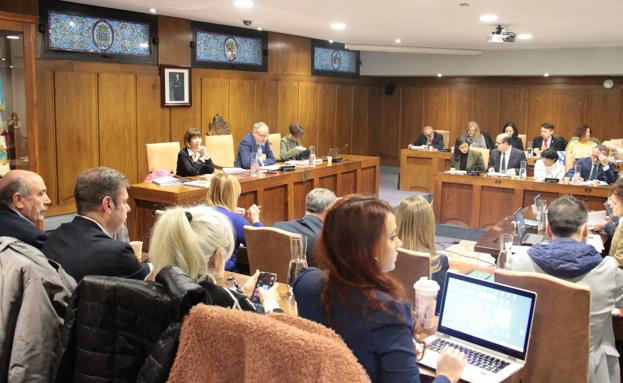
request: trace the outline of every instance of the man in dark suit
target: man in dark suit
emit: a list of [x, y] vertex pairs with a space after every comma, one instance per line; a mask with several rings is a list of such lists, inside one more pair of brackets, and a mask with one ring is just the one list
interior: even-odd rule
[[252, 132], [244, 136], [239, 145], [239, 146], [234, 166], [246, 169], [250, 169], [252, 160], [252, 156], [255, 152], [260, 159], [261, 165], [271, 165], [275, 164], [276, 160], [268, 142], [269, 128], [264, 122], [258, 122], [253, 125]]
[[78, 282], [86, 275], [98, 275], [124, 277], [143, 280], [150, 272], [149, 264], [140, 264], [129, 244], [112, 239], [124, 226], [130, 208], [128, 204], [128, 182], [126, 177], [116, 170], [104, 167], [84, 170], [78, 177], [74, 191], [75, 200], [78, 214], [72, 222], [64, 224], [51, 234], [43, 249], [44, 254], [49, 258], [60, 263], [67, 272]]
[[0, 181], [0, 236], [7, 236], [15, 238], [41, 250], [49, 235], [35, 227], [35, 223], [42, 220], [51, 202], [47, 194], [46, 186], [42, 178], [34, 172], [22, 170], [11, 170]]
[[496, 145], [497, 149], [492, 150], [489, 159], [489, 167], [495, 167], [496, 172], [505, 173], [510, 169], [514, 169], [517, 174], [521, 161], [526, 161], [526, 157], [524, 151], [515, 148], [510, 145], [511, 137], [505, 133], [501, 133], [496, 138]]
[[541, 135], [533, 139], [533, 148], [535, 153], [540, 154], [544, 150], [549, 148], [553, 148], [557, 151], [564, 151], [567, 144], [566, 140], [562, 137], [558, 136], [554, 136], [554, 125], [544, 122], [541, 126], [540, 133], [541, 131]]
[[330, 190], [323, 188], [315, 188], [307, 194], [305, 203], [306, 209], [305, 216], [297, 220], [277, 222], [274, 227], [294, 233], [302, 234], [307, 240], [306, 254], [308, 266], [316, 266], [314, 252], [316, 240], [320, 233], [326, 212], [331, 205], [335, 202], [336, 198], [335, 194]]
[[[584, 181], [589, 181], [596, 180], [603, 181], [609, 184], [615, 183], [616, 178], [614, 171], [614, 163], [608, 161], [609, 150], [603, 144], [599, 144], [593, 149], [591, 157], [577, 159], [575, 165], [581, 165], [580, 171], [580, 175]], [[575, 166], [567, 172], [566, 177], [572, 177], [575, 175]]]
[[435, 132], [431, 126], [425, 126], [422, 130], [422, 132], [417, 140], [413, 144], [412, 146], [426, 146], [430, 145], [435, 149], [439, 150], [444, 148], [443, 136], [439, 133]]

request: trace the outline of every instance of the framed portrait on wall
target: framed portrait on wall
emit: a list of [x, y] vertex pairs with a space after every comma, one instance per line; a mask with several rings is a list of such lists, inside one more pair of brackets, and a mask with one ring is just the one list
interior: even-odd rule
[[189, 107], [192, 105], [191, 76], [191, 68], [187, 67], [182, 67], [162, 65], [160, 68], [161, 86], [161, 99], [162, 107]]

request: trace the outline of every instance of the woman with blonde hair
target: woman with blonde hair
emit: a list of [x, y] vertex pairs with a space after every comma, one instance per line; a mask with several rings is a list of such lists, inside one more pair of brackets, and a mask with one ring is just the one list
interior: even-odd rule
[[[152, 275], [156, 275], [164, 268], [168, 266], [174, 266], [178, 267], [201, 285], [205, 290], [207, 303], [225, 307], [250, 311], [256, 311], [256, 306], [251, 303], [245, 294], [216, 285], [215, 280], [223, 278], [225, 261], [231, 256], [234, 243], [233, 233], [230, 222], [227, 217], [208, 206], [200, 205], [191, 207], [176, 207], [166, 210], [155, 223], [150, 243], [150, 259], [154, 267]], [[266, 310], [271, 310], [279, 307], [274, 298], [261, 294], [260, 297]], [[245, 287], [249, 297], [259, 273], [256, 274]]]
[[234, 175], [223, 173], [218, 173], [212, 177], [207, 199], [207, 203], [215, 207], [215, 210], [225, 215], [230, 220], [235, 238], [235, 242], [232, 255], [226, 262], [225, 269], [229, 271], [238, 271], [236, 264], [238, 247], [242, 244], [246, 245], [246, 241], [244, 233], [243, 227], [250, 224], [257, 227], [264, 227], [260, 220], [260, 208], [254, 204], [246, 210], [237, 207], [239, 197], [241, 193], [241, 187], [239, 181]]
[[409, 250], [428, 253], [431, 255], [431, 269], [432, 279], [436, 281], [440, 286], [437, 302], [438, 305], [436, 310], [438, 311], [446, 276], [449, 266], [447, 257], [438, 253], [436, 249], [435, 240], [435, 218], [431, 204], [421, 196], [411, 196], [402, 200], [397, 211], [397, 236], [402, 239], [402, 247]]
[[493, 149], [493, 143], [490, 136], [486, 133], [481, 131], [479, 125], [475, 121], [471, 121], [467, 123], [466, 130], [466, 135], [470, 141], [472, 146], [476, 148], [484, 148]]

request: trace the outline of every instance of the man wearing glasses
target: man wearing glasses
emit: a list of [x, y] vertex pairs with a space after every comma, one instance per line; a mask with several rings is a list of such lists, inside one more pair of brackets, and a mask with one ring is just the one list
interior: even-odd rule
[[521, 161], [526, 161], [525, 153], [521, 150], [512, 147], [510, 143], [510, 135], [503, 133], [496, 136], [496, 149], [492, 150], [489, 160], [488, 167], [495, 167], [495, 171], [501, 173], [507, 173], [508, 170], [512, 169], [516, 172], [520, 167]]
[[260, 165], [273, 165], [276, 161], [272, 151], [268, 140], [269, 128], [264, 122], [258, 122], [253, 125], [252, 132], [244, 136], [239, 145], [235, 163], [235, 166], [246, 169], [250, 169], [254, 154], [259, 158]]

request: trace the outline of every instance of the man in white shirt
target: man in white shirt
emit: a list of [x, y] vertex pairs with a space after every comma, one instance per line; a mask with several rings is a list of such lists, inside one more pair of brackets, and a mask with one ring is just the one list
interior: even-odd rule
[[534, 176], [536, 180], [541, 181], [547, 178], [553, 179], [554, 178], [558, 179], [559, 183], [564, 178], [565, 168], [563, 164], [559, 162], [558, 152], [552, 148], [548, 148], [541, 153], [541, 159], [535, 162], [534, 171]]
[[488, 167], [494, 167], [496, 172], [505, 173], [512, 168], [516, 173], [521, 165], [521, 161], [526, 161], [525, 153], [521, 150], [512, 147], [510, 142], [511, 136], [503, 132], [496, 137], [496, 145], [497, 149], [491, 150]]

